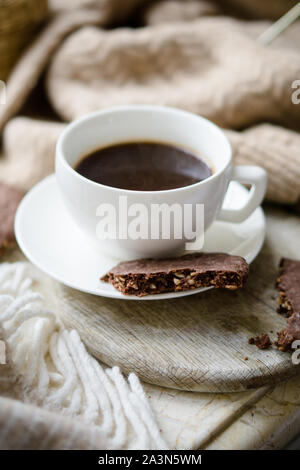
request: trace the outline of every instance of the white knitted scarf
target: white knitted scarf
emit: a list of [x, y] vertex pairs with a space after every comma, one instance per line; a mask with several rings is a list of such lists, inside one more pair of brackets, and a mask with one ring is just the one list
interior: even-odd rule
[[62, 325], [56, 313], [47, 309], [42, 295], [32, 289], [36, 274], [34, 269], [28, 262], [0, 263], [0, 316], [3, 338], [7, 344], [15, 373], [22, 385], [24, 401], [32, 402], [50, 410], [56, 410], [70, 417], [82, 420], [86, 424], [97, 427], [106, 438], [107, 448], [166, 449], [167, 445], [161, 437], [149, 404], [142, 387], [136, 375], [132, 373], [125, 380], [118, 367], [104, 369], [86, 350], [76, 330], [69, 331]]

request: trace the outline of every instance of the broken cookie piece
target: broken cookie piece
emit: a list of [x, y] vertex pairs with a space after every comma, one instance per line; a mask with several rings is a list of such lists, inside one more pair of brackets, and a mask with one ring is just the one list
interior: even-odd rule
[[16, 210], [24, 194], [19, 190], [0, 182], [0, 257], [10, 248], [14, 247], [16, 244], [14, 233], [14, 219]]
[[276, 343], [275, 343], [279, 350], [284, 351], [291, 349], [291, 346], [294, 340], [300, 340], [300, 261], [283, 258], [280, 263], [280, 273], [277, 282], [277, 288], [279, 292], [278, 302], [279, 306], [278, 311], [289, 317], [287, 321], [287, 327], [278, 333], [277, 334], [278, 338]]
[[300, 314], [300, 261], [292, 260], [287, 258], [283, 258], [280, 262], [280, 272], [277, 281], [276, 285], [279, 292], [278, 305], [278, 312], [284, 314], [289, 317], [294, 313], [297, 312]]
[[156, 294], [166, 292], [173, 292], [184, 291], [202, 287], [208, 287], [225, 288], [231, 290], [235, 290], [244, 286], [248, 276], [249, 270], [249, 266], [243, 258], [222, 253], [193, 253], [181, 257], [164, 259], [143, 259], [120, 263], [101, 278], [102, 281], [109, 282], [117, 289], [126, 295], [135, 295], [140, 297], [152, 294]]
[[248, 342], [249, 344], [253, 344], [257, 346], [260, 349], [268, 349], [272, 344], [268, 334], [262, 334], [258, 336], [254, 338], [254, 337], [249, 339]]

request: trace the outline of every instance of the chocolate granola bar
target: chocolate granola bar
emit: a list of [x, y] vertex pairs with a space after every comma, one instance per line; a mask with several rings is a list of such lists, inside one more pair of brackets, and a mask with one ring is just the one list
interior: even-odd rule
[[276, 344], [279, 349], [283, 351], [289, 350], [294, 340], [300, 340], [300, 261], [283, 258], [280, 263], [280, 274], [277, 280], [277, 288], [279, 292], [278, 305], [279, 303], [278, 311], [288, 317], [287, 323], [287, 327], [278, 333], [277, 334], [278, 338]]
[[152, 294], [157, 294], [165, 292], [173, 292], [184, 291], [202, 287], [210, 287], [223, 288], [234, 290], [244, 286], [248, 276], [249, 266], [243, 258], [222, 253], [195, 253], [176, 258], [160, 259], [144, 259], [120, 263], [103, 276], [100, 280], [111, 283], [117, 289], [126, 295], [135, 295], [140, 297]]
[[0, 182], [0, 257], [10, 248], [14, 247], [16, 244], [14, 233], [14, 221], [15, 213], [19, 203], [23, 196], [23, 192], [17, 189]]

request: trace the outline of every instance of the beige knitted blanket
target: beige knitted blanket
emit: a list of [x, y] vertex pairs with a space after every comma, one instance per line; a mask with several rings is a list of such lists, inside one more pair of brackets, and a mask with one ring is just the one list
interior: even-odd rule
[[[0, 178], [27, 190], [41, 178], [52, 172], [55, 141], [63, 125], [34, 119], [11, 119], [19, 110], [46, 67], [45, 89], [50, 103], [62, 121], [68, 121], [94, 110], [117, 104], [140, 103], [164, 104], [183, 108], [205, 116], [228, 130], [237, 163], [253, 163], [262, 165], [268, 171], [269, 179], [267, 198], [271, 201], [287, 204], [296, 204], [300, 196], [300, 145], [299, 128], [300, 107], [297, 81], [300, 77], [300, 54], [296, 46], [300, 38], [300, 25], [296, 23], [269, 47], [259, 45], [257, 38], [269, 25], [269, 21], [252, 19], [255, 14], [257, 18], [273, 18], [287, 9], [293, 2], [283, 0], [276, 2], [240, 2], [236, 1], [212, 2], [197, 0], [161, 0], [143, 8], [144, 0], [123, 0], [121, 9], [115, 0], [104, 0], [97, 2], [77, 0], [78, 9], [68, 8], [69, 3], [65, 1], [63, 11], [60, 2], [52, 0], [52, 11], [59, 10], [15, 68], [7, 85], [7, 105], [0, 107], [0, 129], [4, 129], [3, 145], [4, 157], [0, 161]], [[117, 22], [124, 24], [141, 24], [143, 28], [118, 27], [103, 30], [99, 25], [110, 25]], [[229, 16], [229, 12], [241, 15], [252, 20]]]
[[[52, 15], [48, 23], [17, 64], [7, 83], [7, 104], [0, 107], [0, 130], [3, 134], [3, 154], [0, 160], [0, 179], [27, 190], [53, 170], [55, 143], [66, 122], [88, 112], [115, 104], [146, 103], [177, 106], [205, 116], [224, 127], [232, 143], [236, 163], [257, 163], [267, 169], [269, 177], [267, 197], [270, 201], [294, 205], [300, 200], [300, 95], [297, 91], [300, 79], [299, 22], [268, 47], [260, 45], [257, 39], [272, 21], [293, 5], [294, 1], [238, 0], [209, 1], [199, 0], [160, 0], [154, 3], [143, 0], [79, 0], [62, 2], [50, 0]], [[22, 264], [10, 266], [1, 264], [0, 269], [0, 310], [2, 330], [0, 336], [8, 341], [10, 365], [0, 367], [0, 448], [160, 448], [164, 446], [138, 380], [133, 376], [127, 381], [117, 369], [105, 370], [88, 355], [75, 333], [65, 331], [53, 311], [48, 311], [43, 299], [35, 296], [31, 268]], [[39, 82], [40, 94], [43, 87], [49, 106], [41, 119], [31, 115], [33, 98], [30, 94]], [[88, 364], [89, 378], [81, 376], [82, 364]], [[48, 110], [56, 111], [57, 120], [49, 119]], [[40, 361], [36, 361], [32, 343], [38, 348]], [[29, 336], [28, 331], [36, 331], [29, 341], [19, 341]], [[80, 365], [73, 348], [80, 351]], [[97, 383], [100, 387], [96, 391], [92, 383]]]

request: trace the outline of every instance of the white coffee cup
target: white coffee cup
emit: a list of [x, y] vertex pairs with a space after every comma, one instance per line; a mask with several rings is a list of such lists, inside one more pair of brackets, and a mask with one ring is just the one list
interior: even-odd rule
[[[69, 212], [75, 222], [88, 237], [87, 242], [94, 243], [97, 248], [117, 258], [130, 259], [145, 257], [158, 257], [168, 255], [184, 249], [187, 238], [175, 239], [172, 230], [169, 239], [139, 239], [123, 238], [117, 235], [114, 239], [99, 239], [97, 228], [99, 221], [97, 210], [100, 204], [109, 204], [114, 207], [119, 221], [119, 206], [120, 196], [127, 196], [127, 205], [142, 204], [149, 208], [153, 204], [193, 204], [204, 204], [204, 214], [205, 230], [217, 219], [236, 223], [243, 222], [260, 204], [265, 194], [267, 177], [264, 170], [257, 166], [232, 166], [232, 151], [229, 141], [221, 129], [207, 119], [185, 111], [167, 107], [143, 105], [130, 105], [110, 108], [85, 116], [69, 124], [59, 137], [56, 149], [56, 176]], [[94, 182], [80, 175], [73, 169], [81, 158], [95, 150], [113, 143], [148, 141], [163, 142], [192, 150], [195, 155], [204, 160], [213, 168], [213, 174], [205, 180], [185, 187], [161, 191], [137, 191], [125, 190], [107, 186]], [[230, 180], [252, 185], [248, 200], [244, 206], [236, 211], [221, 208]]]

